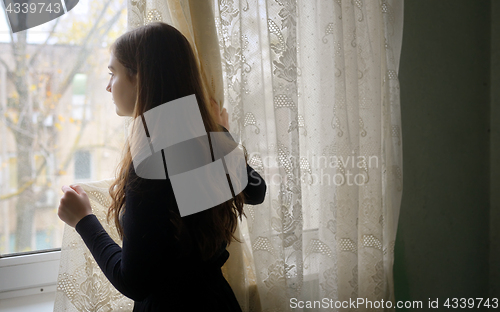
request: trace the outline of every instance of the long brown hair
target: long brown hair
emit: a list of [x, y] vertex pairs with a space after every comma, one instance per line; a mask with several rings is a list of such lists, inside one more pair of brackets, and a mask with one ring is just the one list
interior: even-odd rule
[[[133, 115], [134, 119], [151, 109], [164, 103], [186, 96], [195, 94], [203, 121], [207, 132], [217, 132], [222, 130], [216, 122], [212, 114], [206, 88], [203, 83], [193, 50], [188, 40], [176, 28], [161, 22], [154, 22], [147, 25], [136, 28], [120, 36], [111, 46], [110, 50], [121, 64], [126, 67], [130, 78], [135, 75], [137, 79], [137, 95]], [[217, 251], [223, 242], [230, 244], [232, 238], [241, 243], [234, 235], [239, 216], [242, 220], [244, 200], [244, 194], [240, 193], [232, 199], [210, 209], [181, 218], [178, 210], [171, 207], [164, 207], [169, 210], [171, 224], [176, 234], [175, 239], [179, 241], [182, 231], [188, 230], [200, 250], [203, 261], [211, 258]], [[115, 181], [111, 184], [109, 191], [112, 201], [108, 211], [107, 217], [108, 223], [112, 217], [121, 239], [124, 234], [120, 219], [124, 212], [126, 200], [126, 192], [132, 185], [129, 175], [129, 171], [132, 161], [129, 144], [125, 144], [122, 158], [115, 172], [119, 171]], [[246, 162], [247, 158], [247, 150], [243, 147]]]

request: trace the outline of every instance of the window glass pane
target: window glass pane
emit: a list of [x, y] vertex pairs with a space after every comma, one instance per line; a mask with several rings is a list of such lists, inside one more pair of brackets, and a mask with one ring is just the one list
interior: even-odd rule
[[[56, 214], [62, 194], [61, 185], [112, 178], [125, 143], [124, 118], [117, 115], [109, 92], [105, 89], [108, 83], [109, 46], [118, 36], [126, 31], [126, 0], [80, 0], [74, 9], [54, 20], [28, 30], [11, 34], [5, 14], [0, 14], [0, 255], [61, 247], [64, 224]], [[16, 78], [16, 73], [24, 73], [20, 78]]]
[[8, 171], [9, 179], [9, 185], [11, 189], [16, 189], [17, 187], [17, 161], [15, 157], [10, 157], [9, 160], [9, 173]]
[[75, 75], [73, 79], [72, 88], [72, 118], [76, 120], [82, 120], [84, 117], [85, 112], [85, 119], [89, 121], [92, 117], [92, 109], [86, 95], [87, 79], [87, 75], [81, 73]]
[[85, 95], [86, 93], [86, 88], [87, 76], [84, 74], [76, 74], [73, 79], [73, 95]]
[[75, 153], [74, 162], [74, 175], [75, 179], [79, 180], [84, 179], [90, 179], [91, 177], [91, 173], [90, 152], [88, 151], [78, 151]]

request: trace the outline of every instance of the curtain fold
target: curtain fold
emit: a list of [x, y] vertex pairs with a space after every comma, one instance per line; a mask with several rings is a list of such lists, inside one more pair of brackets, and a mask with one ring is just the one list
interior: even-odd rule
[[[128, 312], [133, 310], [134, 302], [120, 293], [107, 279], [78, 233], [74, 228], [65, 224], [61, 252], [61, 258], [54, 305], [54, 312], [66, 311], [73, 312], [92, 311], [96, 312], [113, 311]], [[112, 221], [110, 225], [106, 221], [106, 214], [110, 203], [109, 188], [113, 180], [108, 179], [104, 180], [82, 183], [78, 183], [88, 195], [93, 212], [111, 237], [118, 245], [122, 246], [117, 230]]]
[[[377, 308], [367, 304], [358, 306], [353, 311], [394, 311], [386, 302], [394, 303], [394, 286], [392, 273], [395, 238], [402, 192], [402, 145], [398, 72], [403, 20], [403, 0], [343, 0], [321, 1], [297, 0], [129, 0], [128, 11], [129, 29], [155, 21], [164, 21], [178, 28], [189, 40], [197, 53], [205, 85], [211, 98], [228, 109], [231, 133], [240, 139], [249, 152], [249, 163], [266, 181], [268, 190], [264, 203], [257, 206], [245, 205], [246, 219], [239, 223], [236, 235], [245, 243], [232, 242], [227, 248], [231, 255], [222, 269], [244, 311], [305, 311], [296, 303], [320, 301], [313, 311], [336, 311], [336, 304], [358, 298], [386, 304]], [[83, 282], [93, 277], [98, 285], [105, 285], [92, 258], [77, 265], [67, 260], [89, 252], [67, 226], [65, 230], [56, 304], [61, 310], [80, 311], [74, 298], [84, 290]], [[89, 305], [123, 306], [126, 312], [128, 302], [120, 294], [97, 291], [94, 284], [93, 297], [86, 296]], [[103, 188], [98, 200], [107, 200], [107, 190]], [[78, 276], [76, 284], [67, 283], [68, 276]], [[95, 189], [93, 183], [83, 185], [86, 191]]]

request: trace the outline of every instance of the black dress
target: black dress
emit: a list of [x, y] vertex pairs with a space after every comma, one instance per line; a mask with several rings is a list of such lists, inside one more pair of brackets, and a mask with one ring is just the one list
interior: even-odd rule
[[[237, 312], [242, 310], [231, 288], [221, 272], [221, 267], [229, 257], [225, 242], [216, 255], [207, 261], [202, 261], [199, 249], [194, 246], [188, 232], [184, 231], [179, 242], [175, 242], [172, 226], [169, 222], [169, 209], [178, 209], [170, 180], [148, 180], [139, 178], [141, 185], [139, 194], [126, 188], [126, 199], [125, 210], [121, 220], [124, 233], [122, 248], [113, 241], [94, 214], [89, 215], [80, 220], [75, 227], [103, 272], [116, 289], [135, 302], [133, 311], [218, 311]], [[244, 191], [247, 198], [245, 202], [253, 205], [263, 203], [267, 185], [260, 175], [247, 165], [248, 184]], [[136, 177], [134, 167], [130, 166], [131, 179]]]

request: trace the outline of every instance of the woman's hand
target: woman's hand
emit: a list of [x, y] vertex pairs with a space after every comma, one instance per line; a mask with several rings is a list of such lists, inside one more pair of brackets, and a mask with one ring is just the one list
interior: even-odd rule
[[61, 189], [64, 193], [60, 201], [60, 205], [58, 210], [58, 214], [59, 218], [70, 226], [75, 227], [78, 222], [84, 217], [92, 213], [92, 209], [88, 197], [86, 193], [81, 186], [77, 185], [70, 185], [70, 187], [64, 185]]
[[217, 123], [223, 126], [229, 131], [228, 114], [226, 108], [223, 108], [221, 112], [219, 106], [212, 98], [211, 101], [211, 107]]

